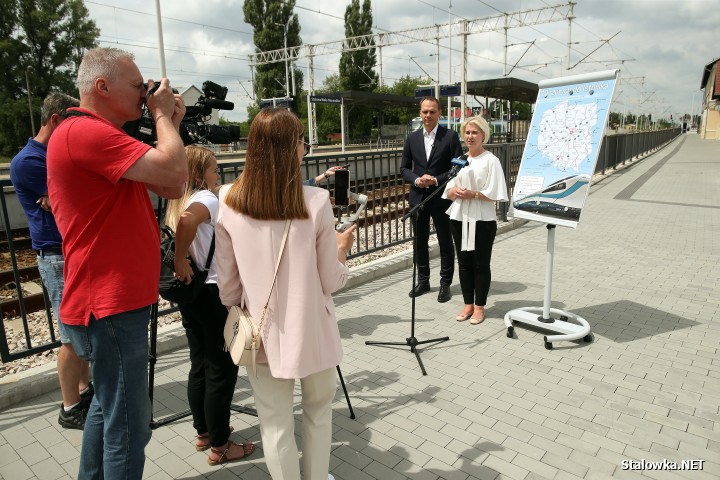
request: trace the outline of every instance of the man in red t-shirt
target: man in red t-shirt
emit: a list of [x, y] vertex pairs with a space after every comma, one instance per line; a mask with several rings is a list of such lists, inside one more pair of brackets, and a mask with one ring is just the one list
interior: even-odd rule
[[[141, 479], [144, 465], [144, 449], [150, 438], [151, 407], [149, 402], [147, 369], [148, 349], [147, 332], [151, 305], [157, 300], [159, 275], [159, 230], [147, 189], [164, 198], [179, 198], [188, 175], [184, 146], [177, 130], [186, 111], [180, 95], [173, 94], [167, 79], [162, 79], [156, 92], [148, 94], [141, 74], [131, 55], [114, 48], [96, 48], [84, 56], [78, 71], [80, 108], [57, 128], [48, 146], [48, 190], [56, 221], [63, 239], [65, 289], [59, 314], [78, 355], [89, 360], [96, 393], [86, 419], [78, 479]], [[157, 147], [153, 148], [127, 135], [121, 128], [127, 122], [139, 118], [145, 102], [152, 114], [157, 135]], [[156, 83], [149, 79], [148, 88]]]

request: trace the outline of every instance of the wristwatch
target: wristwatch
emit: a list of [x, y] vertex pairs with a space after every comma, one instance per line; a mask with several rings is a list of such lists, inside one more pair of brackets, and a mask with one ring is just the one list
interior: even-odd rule
[[324, 171], [323, 175], [326, 180], [328, 177], [329, 177], [326, 171], [325, 173]]

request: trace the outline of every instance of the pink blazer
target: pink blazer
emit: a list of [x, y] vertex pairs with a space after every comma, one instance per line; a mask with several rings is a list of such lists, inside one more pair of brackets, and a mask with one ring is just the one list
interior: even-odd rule
[[[267, 362], [274, 378], [302, 378], [340, 364], [342, 357], [340, 336], [331, 295], [345, 284], [349, 275], [349, 269], [338, 261], [334, 218], [327, 190], [311, 187], [302, 187], [310, 218], [302, 220], [293, 220], [262, 331], [263, 348], [258, 355], [258, 361]], [[230, 186], [225, 184], [220, 191], [220, 205], [216, 225], [216, 251], [218, 282], [221, 300], [224, 305], [246, 305], [258, 323], [271, 286], [273, 272], [281, 244], [285, 221], [257, 220], [238, 213], [226, 205], [224, 199]]]

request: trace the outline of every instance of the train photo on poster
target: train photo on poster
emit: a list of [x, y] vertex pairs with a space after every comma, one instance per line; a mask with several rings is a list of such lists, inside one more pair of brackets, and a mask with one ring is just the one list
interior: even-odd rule
[[580, 174], [561, 179], [549, 185], [540, 191], [532, 193], [517, 200], [513, 203], [513, 207], [518, 210], [545, 215], [553, 217], [579, 221], [580, 214], [588, 191], [590, 176], [585, 174]]

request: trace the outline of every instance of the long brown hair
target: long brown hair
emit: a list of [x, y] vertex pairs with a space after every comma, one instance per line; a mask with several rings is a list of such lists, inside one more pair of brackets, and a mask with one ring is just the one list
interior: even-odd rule
[[191, 145], [185, 147], [189, 173], [188, 180], [184, 186], [184, 192], [182, 197], [178, 199], [169, 200], [167, 207], [164, 224], [175, 230], [182, 214], [189, 199], [196, 191], [206, 189], [214, 186], [207, 186], [205, 179], [205, 173], [211, 160], [214, 156], [213, 152], [206, 148]]
[[265, 220], [301, 219], [309, 217], [304, 200], [300, 167], [298, 156], [298, 142], [302, 141], [304, 130], [300, 120], [291, 112], [282, 108], [265, 108], [258, 113], [251, 124], [249, 131], [245, 166], [241, 176], [231, 186], [225, 199], [225, 203], [236, 211], [256, 219]]

